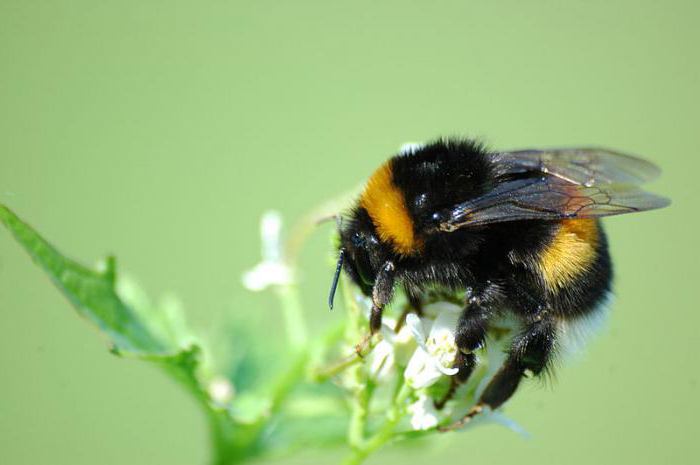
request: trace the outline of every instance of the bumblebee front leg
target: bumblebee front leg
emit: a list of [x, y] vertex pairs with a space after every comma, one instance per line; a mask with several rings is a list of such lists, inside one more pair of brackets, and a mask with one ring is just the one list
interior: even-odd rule
[[460, 370], [456, 377], [459, 382], [465, 382], [474, 368], [476, 358], [473, 353], [483, 346], [489, 326], [489, 322], [494, 315], [499, 291], [498, 287], [488, 281], [486, 287], [477, 293], [472, 290], [467, 294], [465, 305], [457, 324], [455, 336], [455, 343], [459, 352], [456, 362]]
[[540, 316], [529, 324], [513, 341], [505, 362], [487, 386], [477, 403], [463, 419], [441, 430], [445, 431], [459, 428], [483, 411], [485, 407], [496, 409], [512, 396], [526, 372], [531, 371], [534, 375], [538, 375], [544, 371], [550, 362], [555, 345], [556, 335], [556, 322], [554, 318], [545, 314]]
[[380, 329], [382, 321], [382, 314], [384, 306], [390, 302], [393, 296], [395, 280], [395, 264], [391, 261], [386, 261], [377, 274], [372, 292], [372, 307], [370, 317], [370, 333], [374, 334]]

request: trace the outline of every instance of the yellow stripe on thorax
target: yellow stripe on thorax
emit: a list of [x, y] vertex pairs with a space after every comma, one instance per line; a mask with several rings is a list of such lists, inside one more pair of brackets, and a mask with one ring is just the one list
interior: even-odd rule
[[405, 203], [404, 195], [394, 183], [390, 163], [385, 163], [371, 176], [360, 199], [360, 204], [368, 213], [378, 233], [380, 239], [391, 244], [395, 252], [402, 255], [410, 255], [419, 251], [422, 245], [421, 241], [415, 235], [413, 223]]
[[563, 220], [554, 238], [541, 255], [538, 266], [545, 282], [550, 289], [556, 290], [569, 284], [577, 277], [591, 266], [596, 257], [599, 234], [596, 220], [590, 219], [580, 219], [576, 220]]

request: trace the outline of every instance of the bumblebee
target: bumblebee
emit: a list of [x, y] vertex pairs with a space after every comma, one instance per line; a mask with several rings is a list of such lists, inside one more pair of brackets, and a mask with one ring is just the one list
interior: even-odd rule
[[495, 410], [510, 398], [526, 375], [540, 375], [550, 369], [564, 327], [588, 320], [599, 312], [611, 290], [612, 270], [607, 239], [598, 218], [660, 208], [669, 205], [669, 200], [642, 190], [639, 186], [657, 177], [660, 169], [648, 162], [636, 157], [601, 148], [578, 148], [492, 152], [473, 140], [445, 139], [403, 151], [379, 167], [370, 177], [355, 206], [339, 223], [339, 258], [329, 298], [330, 308], [341, 270], [371, 299], [370, 333], [379, 331], [384, 307], [391, 302], [397, 286], [403, 289], [414, 312], [419, 312], [429, 290], [436, 289], [465, 294], [462, 313], [455, 329], [455, 342], [459, 350], [454, 363], [459, 372], [452, 377], [453, 387], [467, 380], [478, 362], [474, 352], [483, 345], [492, 321], [506, 313], [513, 315], [522, 327], [513, 338], [505, 360], [469, 413], [453, 427], [461, 425], [487, 407]]

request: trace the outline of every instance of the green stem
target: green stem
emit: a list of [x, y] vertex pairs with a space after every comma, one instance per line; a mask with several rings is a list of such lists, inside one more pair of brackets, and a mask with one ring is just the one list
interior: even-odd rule
[[295, 285], [288, 285], [284, 286], [275, 286], [275, 292], [281, 305], [284, 319], [284, 324], [286, 331], [288, 340], [292, 349], [296, 351], [302, 349], [308, 343], [308, 336], [300, 297], [298, 289]]
[[[356, 364], [362, 361], [371, 353], [374, 348], [382, 339], [381, 334], [370, 337], [363, 342], [357, 345], [353, 353], [334, 362], [329, 365], [320, 367], [312, 371], [312, 379], [317, 382], [323, 382], [337, 375]], [[356, 380], [361, 384], [364, 380]]]
[[335, 362], [329, 366], [325, 366], [317, 369], [311, 375], [312, 380], [319, 383], [327, 381], [337, 375], [344, 371], [348, 368], [360, 362], [362, 358], [354, 354]]
[[[353, 401], [352, 413], [348, 431], [348, 443], [353, 448], [363, 448], [365, 440], [365, 433], [369, 412], [369, 406], [374, 390], [374, 383], [361, 374], [357, 372], [356, 377], [358, 384]], [[362, 367], [357, 367], [356, 372], [362, 371]]]
[[343, 465], [357, 465], [363, 463], [369, 455], [376, 451], [394, 438], [396, 428], [405, 413], [405, 403], [415, 392], [401, 381], [401, 386], [387, 414], [387, 418], [381, 428], [360, 447], [354, 448], [352, 453], [343, 461]]
[[305, 377], [307, 364], [310, 357], [310, 350], [303, 350], [290, 365], [289, 369], [279, 377], [277, 381], [274, 385], [271, 394], [271, 402], [272, 400], [271, 413], [273, 414], [277, 412], [293, 388]]

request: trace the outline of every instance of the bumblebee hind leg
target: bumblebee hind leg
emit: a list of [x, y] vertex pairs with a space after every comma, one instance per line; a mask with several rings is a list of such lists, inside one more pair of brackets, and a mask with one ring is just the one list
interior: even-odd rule
[[557, 328], [556, 319], [546, 314], [530, 322], [513, 340], [506, 359], [504, 363], [487, 386], [474, 407], [460, 420], [442, 429], [444, 431], [456, 429], [464, 425], [487, 407], [495, 410], [511, 397], [528, 371], [536, 375], [541, 374], [548, 366], [553, 354], [556, 342]]

